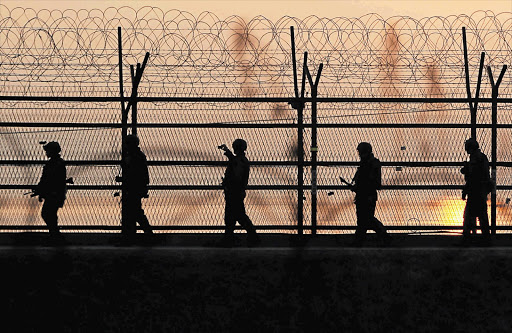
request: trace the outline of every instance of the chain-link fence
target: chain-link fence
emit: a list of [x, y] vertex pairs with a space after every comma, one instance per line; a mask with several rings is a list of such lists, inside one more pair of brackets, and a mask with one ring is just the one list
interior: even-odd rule
[[[251, 171], [246, 204], [249, 216], [261, 230], [296, 232], [302, 218], [304, 232], [344, 232], [355, 227], [355, 211], [352, 194], [338, 179], [353, 177], [357, 164], [356, 143], [370, 141], [383, 165], [383, 185], [376, 213], [386, 226], [405, 231], [454, 229], [461, 226], [464, 203], [459, 197], [464, 179], [458, 170], [467, 158], [462, 142], [471, 135], [462, 46], [462, 26], [467, 28], [468, 64], [471, 88], [474, 93], [481, 52], [486, 52], [485, 63], [497, 72], [503, 64], [512, 64], [512, 13], [477, 12], [470, 16], [433, 17], [416, 20], [406, 17], [382, 18], [374, 14], [356, 18], [283, 18], [275, 23], [260, 16], [247, 21], [237, 16], [221, 19], [208, 12], [196, 17], [181, 11], [162, 12], [156, 8], [50, 12], [0, 6], [0, 142], [1, 230], [42, 228], [38, 201], [22, 195], [38, 181], [45, 158], [38, 141], [60, 141], [69, 176], [75, 178], [64, 207], [59, 214], [59, 224], [67, 230], [119, 230], [121, 214], [119, 187], [113, 178], [120, 173], [121, 149], [121, 120], [117, 26], [122, 28], [124, 95], [130, 94], [130, 65], [141, 61], [147, 51], [151, 55], [138, 89], [137, 130], [150, 165], [151, 191], [143, 206], [153, 227], [162, 230], [221, 230], [223, 225], [223, 197], [220, 185], [226, 162], [217, 146], [240, 137], [247, 140]], [[497, 227], [510, 229], [510, 144], [512, 76], [507, 70], [499, 90], [497, 152]], [[294, 26], [298, 72], [302, 76], [302, 53], [308, 51], [308, 66], [314, 75], [320, 63], [324, 65], [317, 94], [318, 163], [312, 163], [311, 146], [312, 122], [310, 87], [307, 83], [303, 122], [289, 103], [294, 100], [290, 26]], [[483, 150], [491, 159], [491, 87], [484, 71], [477, 117], [477, 138]], [[312, 222], [312, 168], [317, 165], [317, 220]], [[304, 164], [299, 160], [300, 144], [304, 152]]]

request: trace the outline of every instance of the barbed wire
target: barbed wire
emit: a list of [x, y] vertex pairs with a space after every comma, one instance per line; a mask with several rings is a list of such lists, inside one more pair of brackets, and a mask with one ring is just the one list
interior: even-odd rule
[[[490, 11], [479, 11], [469, 15], [416, 18], [397, 16], [385, 19], [377, 14], [370, 14], [355, 18], [338, 17], [326, 18], [311, 16], [302, 19], [286, 16], [275, 21], [259, 16], [247, 20], [239, 16], [232, 16], [222, 19], [208, 11], [195, 16], [185, 11], [173, 10], [165, 12], [155, 7], [144, 7], [138, 10], [128, 7], [89, 10], [37, 11], [27, 8], [9, 8], [0, 4], [0, 94], [10, 94], [67, 95], [118, 95], [118, 67], [117, 26], [122, 27], [125, 80], [129, 81], [129, 64], [140, 62], [147, 51], [151, 55], [138, 95], [167, 96], [193, 95], [198, 96], [290, 96], [293, 92], [290, 37], [289, 26], [294, 26], [299, 69], [303, 67], [301, 53], [308, 51], [308, 64], [312, 70], [324, 63], [319, 96], [451, 96], [465, 97], [464, 69], [462, 51], [462, 28], [466, 26], [471, 80], [476, 81], [481, 51], [486, 52], [486, 65], [499, 66], [512, 63], [512, 16], [510, 12], [495, 14]], [[501, 91], [502, 96], [512, 95], [510, 84], [506, 83]], [[489, 94], [489, 86], [483, 82], [482, 95]]]
[[[512, 64], [512, 14], [481, 11], [468, 15], [416, 18], [398, 16], [385, 19], [375, 13], [356, 18], [283, 17], [275, 21], [259, 16], [249, 19], [236, 16], [221, 18], [208, 12], [195, 15], [179, 10], [163, 11], [152, 6], [137, 10], [128, 7], [91, 10], [36, 11], [28, 8], [9, 8], [0, 4], [0, 95], [33, 96], [119, 96], [119, 81], [117, 28], [122, 27], [123, 61], [125, 96], [130, 94], [130, 66], [139, 63], [148, 51], [151, 55], [138, 91], [140, 96], [293, 97], [290, 26], [294, 26], [299, 75], [301, 75], [303, 52], [308, 51], [308, 65], [314, 76], [320, 63], [324, 64], [318, 97], [466, 97], [461, 29], [466, 26], [471, 83], [474, 91], [481, 51], [487, 52], [485, 64], [495, 68]], [[189, 123], [191, 128], [139, 128], [139, 134], [149, 160], [204, 161], [224, 160], [216, 145], [242, 136], [250, 143], [249, 156], [252, 161], [296, 161], [298, 148], [296, 130], [291, 128], [193, 128], [193, 124], [269, 122], [273, 123], [296, 122], [297, 113], [284, 103], [140, 102], [138, 123]], [[0, 101], [0, 121], [27, 123], [49, 123], [48, 127], [32, 128], [22, 126], [2, 129], [0, 151], [5, 161], [27, 160], [40, 161], [45, 157], [38, 141], [59, 140], [66, 160], [119, 160], [122, 134], [114, 128], [88, 128], [88, 123], [120, 124], [120, 103], [50, 102]], [[320, 160], [325, 161], [353, 161], [356, 157], [355, 147], [359, 141], [370, 141], [383, 161], [462, 161], [466, 156], [461, 145], [453, 142], [467, 137], [469, 130], [464, 128], [361, 128], [352, 129], [326, 128], [319, 130]], [[317, 117], [321, 123], [441, 123], [469, 124], [469, 111], [461, 105], [350, 103], [322, 103]], [[178, 224], [221, 225], [223, 199], [214, 191], [159, 191], [152, 192], [148, 212], [156, 225]], [[439, 203], [459, 196], [459, 192], [426, 190], [417, 192], [384, 191], [380, 212], [390, 223], [414, 227], [416, 219], [423, 224], [443, 222], [453, 223], [451, 215], [443, 212]], [[70, 224], [90, 224], [90, 210], [81, 207], [95, 207], [94, 224], [118, 225], [119, 219], [109, 212], [118, 210], [119, 202], [114, 200], [111, 191], [73, 190], [62, 220]], [[257, 222], [291, 225], [297, 220], [296, 192], [276, 190], [272, 191], [252, 191], [248, 199]], [[151, 166], [152, 183], [159, 185], [218, 185], [222, 172], [209, 166], [163, 166]], [[384, 171], [386, 184], [457, 184], [463, 181], [457, 168], [401, 169], [388, 168]], [[319, 223], [353, 225], [352, 195], [340, 191], [336, 197], [319, 196]], [[296, 168], [289, 166], [253, 167], [250, 184], [297, 184]], [[116, 170], [109, 166], [70, 166], [70, 174], [81, 185], [113, 185]], [[0, 196], [3, 211], [8, 211], [10, 223], [35, 224], [37, 203], [31, 203], [30, 210], [21, 209], [18, 189]], [[38, 166], [9, 165], [2, 166], [2, 184], [33, 184], [41, 171]], [[501, 129], [498, 153], [500, 161], [510, 161], [510, 131]], [[319, 184], [338, 184], [340, 168], [319, 168]], [[512, 96], [512, 76], [509, 70], [500, 87], [500, 97]], [[477, 131], [484, 152], [489, 150], [490, 131], [482, 128]], [[490, 122], [490, 106], [480, 104], [478, 124]], [[499, 123], [511, 123], [510, 105], [500, 105]], [[490, 96], [490, 87], [484, 73], [480, 97]], [[304, 143], [305, 159], [309, 160], [309, 129], [305, 129]], [[82, 128], [54, 128], [51, 123], [83, 124]], [[510, 173], [498, 168], [499, 182], [505, 182]], [[311, 118], [311, 106], [307, 104], [303, 114], [306, 122]], [[510, 221], [510, 211], [503, 209], [500, 221]], [[500, 191], [501, 201], [510, 196], [509, 191]], [[310, 179], [311, 171], [305, 167], [304, 179]]]

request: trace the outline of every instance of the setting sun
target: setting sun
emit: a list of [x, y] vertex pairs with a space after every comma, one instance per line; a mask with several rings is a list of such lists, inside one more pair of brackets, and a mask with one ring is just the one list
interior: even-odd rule
[[[445, 197], [439, 202], [440, 208], [441, 220], [444, 225], [451, 226], [462, 225], [464, 216], [464, 211], [466, 202], [460, 198], [452, 197]], [[488, 215], [490, 215], [489, 212], [488, 210]], [[479, 225], [479, 222], [476, 223]]]

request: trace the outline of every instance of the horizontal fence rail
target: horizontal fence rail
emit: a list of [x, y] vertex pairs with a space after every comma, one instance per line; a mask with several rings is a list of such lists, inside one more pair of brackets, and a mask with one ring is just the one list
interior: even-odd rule
[[511, 232], [512, 164], [512, 72], [502, 65], [512, 64], [510, 13], [477, 12], [469, 15], [415, 19], [406, 16], [386, 19], [374, 14], [356, 18], [285, 17], [275, 22], [260, 16], [249, 20], [236, 16], [222, 19], [209, 12], [198, 16], [182, 11], [163, 12], [155, 7], [81, 11], [37, 11], [0, 5], [0, 31], [2, 68], [0, 82], [0, 231], [46, 230], [40, 216], [40, 202], [25, 195], [38, 181], [46, 160], [39, 142], [60, 141], [69, 177], [73, 177], [64, 207], [59, 211], [59, 224], [62, 230], [118, 232], [123, 214], [123, 187], [114, 181], [124, 166], [123, 143], [128, 133], [137, 134], [148, 160], [150, 176], [149, 196], [143, 204], [154, 231], [222, 232], [223, 228], [224, 201], [221, 182], [227, 162], [216, 146], [241, 138], [247, 139], [251, 168], [246, 207], [258, 230], [293, 233], [351, 233], [355, 228], [354, 194], [338, 178], [351, 179], [359, 165], [356, 147], [359, 142], [370, 141], [382, 165], [383, 183], [376, 214], [389, 230], [406, 233], [429, 232], [460, 232], [465, 202], [460, 198], [464, 179], [459, 171], [468, 157], [464, 150], [464, 139], [476, 137], [490, 161], [496, 185], [489, 203], [493, 231]]
[[[456, 103], [466, 104], [469, 102], [475, 102], [488, 103], [493, 102], [493, 98], [417, 98], [395, 97], [391, 98], [375, 97], [366, 97], [362, 98], [348, 97], [324, 97], [310, 98], [306, 97], [302, 98], [284, 97], [139, 97], [135, 98], [127, 98], [127, 100], [132, 100], [136, 102], [192, 102], [215, 103], [233, 103], [237, 102], [254, 103], [290, 103], [295, 102], [310, 103], [314, 101], [320, 103], [439, 103], [443, 104]], [[0, 95], [0, 100], [41, 102], [119, 102], [124, 99], [117, 97], [108, 97], [56, 96], [14, 96], [16, 95], [4, 96]], [[497, 103], [512, 103], [512, 98], [496, 98]]]

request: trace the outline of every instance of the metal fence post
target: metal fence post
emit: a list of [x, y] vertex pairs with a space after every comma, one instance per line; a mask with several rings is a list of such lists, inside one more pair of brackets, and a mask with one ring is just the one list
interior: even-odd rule
[[306, 63], [305, 69], [309, 83], [310, 83], [312, 103], [311, 118], [311, 188], [312, 186], [311, 195], [311, 219], [312, 229], [311, 231], [314, 236], [317, 232], [317, 165], [318, 167], [317, 158], [318, 149], [317, 138], [317, 101], [316, 101], [320, 76], [323, 68], [323, 63], [321, 63], [318, 70], [315, 81], [313, 80]]
[[131, 106], [132, 110], [132, 134], [137, 136], [137, 110], [138, 92], [138, 88], [144, 71], [148, 60], [150, 55], [149, 52], [146, 52], [142, 65], [138, 62], [137, 65], [136, 70], [134, 70], [134, 66], [130, 64], [130, 68], [132, 83], [132, 90], [129, 102], [126, 108], [125, 112], [127, 117]]
[[496, 173], [497, 151], [497, 102], [499, 91], [499, 86], [506, 71], [507, 67], [505, 64], [502, 68], [498, 81], [494, 82], [492, 71], [490, 67], [491, 66], [487, 66], [488, 75], [492, 88], [492, 152], [491, 173], [491, 177], [494, 183], [493, 188], [491, 192], [491, 232], [494, 236], [496, 233], [496, 207], [497, 209], [496, 200]]
[[295, 96], [296, 100], [292, 103], [292, 107], [297, 110], [297, 231], [298, 235], [303, 235], [303, 211], [304, 189], [303, 179], [304, 177], [304, 169], [303, 132], [304, 128], [303, 117], [304, 102], [300, 99], [304, 97], [305, 85], [305, 75], [304, 67], [307, 61], [307, 52], [304, 56], [304, 60], [302, 78], [302, 83], [301, 96], [299, 97], [297, 73], [297, 69], [295, 49], [294, 26], [290, 27], [291, 40], [294, 87]]
[[[120, 88], [121, 100], [122, 121], [121, 164], [121, 170], [125, 170], [126, 162], [126, 152], [125, 145], [128, 129], [128, 116], [131, 106], [132, 114], [132, 134], [137, 136], [137, 103], [138, 87], [145, 67], [149, 58], [149, 52], [146, 53], [142, 66], [138, 62], [137, 66], [137, 70], [135, 73], [133, 65], [130, 66], [131, 77], [132, 81], [132, 89], [130, 98], [127, 106], [125, 107], [124, 93], [123, 88], [122, 61], [122, 50], [121, 31], [121, 27], [118, 28], [119, 67]], [[124, 228], [123, 226], [126, 220], [127, 207], [126, 194], [126, 182], [121, 182], [121, 232], [123, 232]]]
[[[478, 101], [472, 102], [471, 99], [470, 81], [469, 76], [469, 65], [467, 48], [466, 31], [465, 27], [462, 27], [463, 46], [465, 75], [466, 87], [467, 94], [470, 111], [471, 117], [471, 138], [477, 140], [476, 130], [477, 122], [477, 115]], [[479, 68], [479, 72], [476, 91], [475, 98], [478, 99], [479, 97], [483, 68], [484, 60], [485, 56], [485, 52], [482, 52], [481, 55]]]
[[[126, 157], [125, 142], [127, 134], [127, 110], [125, 109], [124, 90], [123, 82], [122, 59], [122, 40], [121, 27], [118, 27], [118, 39], [119, 61], [119, 81], [120, 87], [121, 109], [122, 115], [121, 120], [122, 124], [121, 133], [121, 170], [123, 170], [125, 166], [126, 161]], [[121, 232], [125, 231], [124, 230], [123, 225], [125, 220], [126, 210], [126, 189], [125, 182], [121, 182]]]

